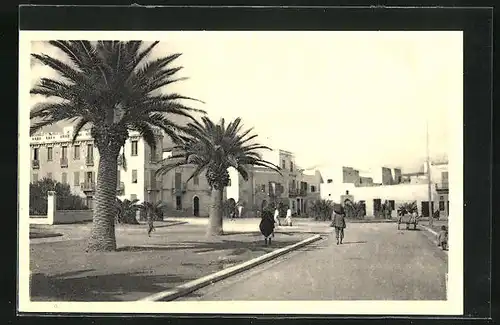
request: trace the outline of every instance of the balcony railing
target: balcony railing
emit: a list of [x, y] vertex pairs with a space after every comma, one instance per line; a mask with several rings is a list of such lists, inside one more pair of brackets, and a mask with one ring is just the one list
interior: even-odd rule
[[449, 183], [446, 181], [442, 181], [444, 182], [436, 183], [436, 190], [448, 190], [449, 188]]
[[81, 190], [85, 192], [95, 191], [95, 184], [96, 183], [87, 181], [88, 182], [81, 183]]
[[40, 165], [39, 160], [32, 160], [32, 168], [35, 169], [39, 169], [40, 167]]
[[64, 157], [60, 159], [60, 163], [61, 167], [68, 167], [68, 161], [67, 157]]
[[173, 187], [172, 189], [172, 193], [175, 194], [183, 194], [187, 191], [187, 187], [186, 184], [182, 184], [181, 186]]
[[123, 195], [125, 191], [125, 187], [124, 182], [118, 182], [117, 187], [117, 195]]
[[305, 189], [301, 189], [293, 188], [291, 189], [289, 189], [289, 197], [294, 197], [305, 196], [307, 195], [307, 191]]
[[89, 166], [94, 166], [94, 161], [93, 157], [87, 157], [86, 160], [86, 165]]

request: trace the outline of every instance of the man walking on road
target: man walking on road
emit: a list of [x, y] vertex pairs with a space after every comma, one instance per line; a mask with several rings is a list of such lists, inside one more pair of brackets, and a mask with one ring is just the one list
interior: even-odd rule
[[346, 224], [344, 214], [344, 209], [341, 205], [337, 211], [336, 212], [334, 208], [332, 220], [333, 219], [332, 225], [334, 226], [337, 241], [337, 245], [342, 243], [344, 236], [344, 229], [346, 228]]

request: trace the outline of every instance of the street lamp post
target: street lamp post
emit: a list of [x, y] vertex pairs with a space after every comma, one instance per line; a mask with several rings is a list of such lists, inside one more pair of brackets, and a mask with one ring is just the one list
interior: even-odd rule
[[431, 205], [433, 201], [432, 200], [431, 178], [430, 160], [429, 147], [429, 135], [428, 124], [428, 120], [426, 120], [426, 153], [427, 157], [426, 162], [427, 168], [428, 188], [428, 201], [429, 221], [429, 226], [433, 226], [433, 213]]

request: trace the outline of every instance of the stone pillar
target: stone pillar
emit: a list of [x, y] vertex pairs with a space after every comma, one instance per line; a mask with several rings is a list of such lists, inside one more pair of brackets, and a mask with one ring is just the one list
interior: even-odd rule
[[48, 191], [48, 195], [47, 202], [48, 203], [47, 210], [47, 215], [48, 223], [50, 224], [54, 224], [55, 219], [55, 215], [57, 207], [56, 203], [57, 201], [56, 191]]

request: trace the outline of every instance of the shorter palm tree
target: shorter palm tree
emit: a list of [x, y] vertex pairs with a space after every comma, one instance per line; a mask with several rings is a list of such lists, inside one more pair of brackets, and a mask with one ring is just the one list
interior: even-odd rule
[[162, 220], [163, 218], [163, 209], [166, 205], [164, 202], [160, 201], [153, 203], [146, 201], [145, 201], [139, 205], [139, 209], [143, 214], [147, 221], [150, 217], [154, 221]]
[[177, 136], [174, 140], [178, 153], [163, 161], [163, 166], [157, 170], [157, 174], [164, 174], [180, 166], [189, 165], [195, 165], [195, 170], [186, 182], [204, 172], [211, 189], [211, 203], [209, 211], [209, 224], [207, 235], [219, 235], [223, 234], [222, 220], [223, 190], [229, 183], [230, 179], [228, 169], [234, 167], [246, 182], [249, 178], [250, 173], [249, 166], [260, 166], [269, 168], [281, 174], [279, 167], [270, 162], [263, 160], [258, 150], [272, 150], [268, 147], [257, 143], [249, 143], [257, 137], [257, 135], [250, 135], [252, 128], [244, 130], [240, 117], [226, 125], [223, 118], [217, 125], [207, 117], [202, 117], [201, 122], [197, 121], [187, 124], [184, 135]]
[[139, 205], [137, 204], [139, 200], [135, 199], [131, 201], [127, 199], [121, 200], [117, 197], [116, 200], [116, 209], [117, 211], [115, 220], [117, 223], [132, 224], [139, 224], [136, 218], [136, 213], [139, 209]]

